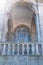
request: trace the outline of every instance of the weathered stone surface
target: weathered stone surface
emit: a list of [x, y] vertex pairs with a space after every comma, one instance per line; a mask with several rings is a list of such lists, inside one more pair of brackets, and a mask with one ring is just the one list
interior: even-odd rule
[[34, 56], [35, 57], [31, 56], [22, 56], [18, 55], [20, 56], [7, 56], [9, 57], [5, 56], [1, 57], [0, 55], [0, 65], [43, 65], [43, 57], [41, 58], [37, 56], [36, 57]]

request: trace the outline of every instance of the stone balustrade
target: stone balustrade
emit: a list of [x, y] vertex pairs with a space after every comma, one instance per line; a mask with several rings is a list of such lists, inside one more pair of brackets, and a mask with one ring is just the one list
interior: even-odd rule
[[43, 44], [39, 43], [40, 44], [36, 43], [35, 44], [33, 43], [21, 43], [17, 44], [11, 43], [0, 43], [0, 55], [8, 55], [6, 56], [11, 55], [36, 55], [34, 56], [39, 55], [43, 55]]

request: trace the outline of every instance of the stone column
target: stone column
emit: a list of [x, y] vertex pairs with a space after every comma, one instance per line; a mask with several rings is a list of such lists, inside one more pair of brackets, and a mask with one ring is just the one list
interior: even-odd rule
[[37, 12], [36, 17], [36, 28], [37, 32], [38, 42], [41, 42], [41, 34], [40, 31], [41, 33], [40, 28], [40, 23], [39, 14]]

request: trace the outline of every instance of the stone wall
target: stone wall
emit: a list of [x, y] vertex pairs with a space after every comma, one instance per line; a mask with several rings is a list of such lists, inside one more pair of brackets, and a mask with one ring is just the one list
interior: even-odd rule
[[8, 57], [4, 56], [0, 56], [0, 65], [33, 65], [31, 64], [36, 65], [43, 65], [43, 57], [41, 57], [35, 56], [37, 57], [33, 56], [35, 57], [31, 56], [6, 56]]

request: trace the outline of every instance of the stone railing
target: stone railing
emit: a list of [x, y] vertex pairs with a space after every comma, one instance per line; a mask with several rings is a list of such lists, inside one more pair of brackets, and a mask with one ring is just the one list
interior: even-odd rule
[[36, 55], [34, 56], [39, 55], [43, 55], [43, 44], [39, 43], [40, 44], [36, 43], [35, 44], [33, 43], [23, 43], [19, 44], [21, 43], [17, 44], [12, 43], [8, 42], [10, 43], [0, 43], [0, 55], [8, 55], [6, 56], [11, 55]]

